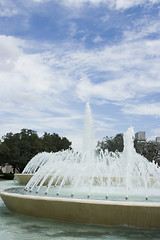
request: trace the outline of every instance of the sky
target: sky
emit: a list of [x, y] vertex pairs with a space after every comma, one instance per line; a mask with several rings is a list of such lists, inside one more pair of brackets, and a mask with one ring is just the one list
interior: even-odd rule
[[83, 133], [85, 105], [88, 101], [91, 105], [96, 141], [101, 140], [106, 136], [113, 137], [117, 134], [125, 132], [129, 127], [133, 126], [135, 132], [145, 131], [147, 140], [155, 139], [156, 136], [160, 136], [160, 0], [26, 0], [0, 0], [0, 138], [10, 132], [15, 133], [20, 132], [23, 128], [35, 130], [41, 137], [45, 132], [52, 133], [57, 133], [62, 137], [67, 137], [72, 143], [73, 148], [80, 149]]

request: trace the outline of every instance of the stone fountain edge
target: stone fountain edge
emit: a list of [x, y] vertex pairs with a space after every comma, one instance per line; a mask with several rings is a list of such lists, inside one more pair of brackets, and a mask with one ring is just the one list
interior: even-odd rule
[[28, 195], [24, 195], [16, 193], [8, 193], [7, 189], [0, 192], [1, 197], [8, 209], [14, 212], [35, 217], [52, 219], [58, 221], [63, 221], [81, 223], [87, 224], [110, 225], [125, 225], [139, 227], [156, 228], [160, 228], [160, 203], [154, 202], [142, 202], [118, 201], [83, 199], [66, 198], [54, 197], [40, 196]]

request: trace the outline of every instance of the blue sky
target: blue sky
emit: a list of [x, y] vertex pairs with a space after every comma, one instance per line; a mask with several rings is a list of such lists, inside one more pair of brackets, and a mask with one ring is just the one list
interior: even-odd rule
[[146, 131], [147, 140], [160, 136], [160, 0], [26, 0], [0, 0], [0, 137], [9, 132], [17, 133], [23, 128], [35, 130], [41, 136], [44, 132], [57, 133], [61, 136], [65, 136], [72, 141], [75, 148], [81, 145], [85, 104], [89, 100], [92, 110], [97, 141], [106, 136], [114, 136], [118, 133], [125, 132], [129, 126], [133, 126], [135, 131]]

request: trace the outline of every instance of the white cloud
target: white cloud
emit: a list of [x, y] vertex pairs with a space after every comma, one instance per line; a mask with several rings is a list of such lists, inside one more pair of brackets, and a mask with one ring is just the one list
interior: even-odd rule
[[129, 28], [130, 29], [124, 31], [124, 33], [123, 33], [126, 40], [127, 41], [133, 41], [137, 40], [142, 39], [149, 36], [153, 34], [159, 34], [160, 30], [159, 32], [160, 26], [160, 22], [153, 18], [148, 19], [148, 18], [149, 17], [144, 15], [143, 19], [135, 21], [134, 24], [134, 29], [133, 26]]
[[147, 1], [145, 0], [128, 0], [130, 1], [126, 0], [115, 0], [115, 7], [117, 10], [121, 9], [125, 9], [133, 7], [139, 5], [143, 4]]
[[13, 1], [11, 0], [0, 0], [0, 17], [10, 17], [14, 15], [18, 14], [19, 11], [17, 7]]
[[156, 128], [151, 130], [151, 134], [154, 134], [152, 135], [148, 138], [148, 141], [155, 141], [156, 139], [156, 137], [160, 137], [160, 128]]
[[[46, 52], [46, 54], [41, 53], [29, 54], [25, 54], [19, 46], [19, 40], [15, 38], [11, 37], [6, 37], [2, 36], [0, 40], [1, 58], [0, 72], [1, 82], [3, 82], [3, 87], [9, 87], [10, 83], [12, 84], [12, 88], [19, 90], [20, 95], [22, 90], [23, 93], [29, 93], [32, 89], [36, 93], [44, 93], [48, 91], [53, 94], [55, 93], [62, 92], [70, 85], [70, 79], [66, 76], [60, 73], [56, 68], [52, 70], [52, 68], [46, 60], [48, 56]], [[58, 79], [58, 84], [56, 83]], [[65, 79], [62, 77], [65, 76]]]
[[[114, 46], [104, 46], [104, 48], [99, 49], [87, 50], [83, 48], [78, 49], [77, 46], [72, 45], [72, 48], [64, 46], [60, 49], [55, 46], [50, 46], [50, 52], [47, 51], [42, 53], [26, 54], [22, 49], [23, 42], [15, 38], [2, 36], [0, 40], [0, 48], [4, 52], [1, 56], [1, 71], [0, 76], [3, 87], [7, 91], [19, 92], [17, 99], [22, 96], [27, 98], [30, 92], [30, 99], [32, 99], [31, 92], [34, 100], [45, 96], [45, 93], [52, 95], [53, 98], [65, 91], [72, 95], [77, 96], [82, 100], [85, 101], [92, 97], [117, 101], [123, 101], [127, 99], [139, 98], [149, 93], [156, 93], [160, 91], [160, 77], [159, 72], [160, 64], [158, 60], [160, 55], [159, 47], [160, 40], [144, 40], [136, 42], [124, 42]], [[2, 89], [0, 94], [4, 95]], [[10, 83], [12, 83], [12, 88], [11, 90]]]
[[140, 5], [152, 4], [159, 3], [160, 1], [160, 0], [64, 0], [62, 1], [64, 5], [71, 7], [75, 6], [76, 7], [81, 7], [85, 4], [88, 3], [96, 6], [101, 5], [103, 4], [112, 9], [121, 10], [121, 9], [125, 9]]
[[160, 117], [160, 103], [147, 103], [139, 104], [135, 103], [137, 104], [128, 104], [122, 109], [123, 113], [128, 114], [137, 115], [141, 115], [156, 116]]
[[98, 98], [111, 100], [116, 101], [121, 101], [134, 97], [135, 94], [130, 86], [131, 82], [131, 80], [125, 79], [121, 78], [123, 79], [117, 79], [110, 81], [103, 81], [105, 82], [95, 84], [88, 80], [84, 79], [81, 80], [77, 85], [77, 94], [81, 100], [86, 101], [91, 98]]
[[[36, 115], [41, 118], [42, 117], [41, 113], [45, 112], [44, 116], [46, 117], [46, 112], [49, 111], [53, 114], [55, 112], [58, 114], [69, 115], [73, 113], [68, 109], [67, 111], [67, 104], [64, 100], [63, 96], [60, 97], [61, 94], [70, 87], [70, 79], [65, 72], [57, 69], [53, 69], [45, 60], [48, 56], [46, 52], [46, 54], [27, 54], [23, 51], [22, 47], [23, 46], [19, 47], [19, 39], [11, 37], [6, 37], [2, 36], [0, 39], [0, 48], [2, 53], [1, 57], [0, 80], [1, 85], [0, 92], [0, 99], [1, 113], [13, 115], [18, 116], [23, 119], [37, 119]], [[63, 127], [61, 120], [57, 118], [57, 122]]]
[[[0, 36], [0, 50], [2, 54], [0, 56], [0, 99], [1, 119], [9, 114], [9, 120], [3, 125], [7, 132], [13, 129], [24, 127], [34, 129], [46, 129], [58, 128], [73, 131], [77, 128], [77, 121], [82, 120], [82, 117], [73, 118], [72, 116], [77, 116], [79, 110], [70, 107], [70, 100], [87, 102], [90, 99], [96, 102], [99, 98], [103, 102], [112, 101], [120, 106], [125, 114], [130, 114], [160, 116], [160, 106], [158, 103], [154, 104], [132, 104], [132, 101], [140, 100], [148, 94], [160, 93], [160, 76], [159, 72], [160, 66], [159, 60], [160, 54], [159, 46], [160, 40], [145, 40], [141, 39], [129, 41], [124, 38], [123, 41], [116, 45], [110, 46], [105, 45], [99, 49], [92, 49], [88, 50], [79, 45], [69, 44], [65, 44], [60, 47], [56, 45], [48, 45], [44, 43], [40, 45], [41, 52], [36, 52], [40, 44], [21, 40], [13, 37]], [[103, 132], [108, 126], [103, 120], [97, 128], [97, 132]], [[130, 105], [126, 104], [129, 100]], [[32, 47], [34, 50], [32, 54]]]
[[51, 1], [49, 0], [31, 0], [31, 1], [39, 3], [43, 3]]
[[19, 46], [20, 45], [22, 41], [18, 40], [20, 39], [15, 39], [15, 38], [11, 36], [7, 37], [3, 35], [1, 35], [0, 38], [0, 71], [7, 71], [7, 72], [12, 70], [16, 61], [21, 54], [22, 51], [21, 50]]
[[[132, 16], [133, 21], [126, 24], [127, 28], [119, 28], [118, 35], [121, 30], [121, 37], [115, 42], [108, 44], [108, 36], [105, 36], [106, 32], [96, 33], [97, 26], [94, 30], [87, 21], [84, 29], [83, 27], [87, 11], [83, 12], [83, 7], [89, 6], [89, 11], [99, 7], [106, 7], [105, 16], [100, 16], [100, 9], [98, 9], [94, 23], [100, 24], [100, 30], [103, 23], [105, 28], [111, 20], [112, 16], [108, 14], [107, 8], [117, 11], [114, 17], [118, 17], [117, 10], [123, 10], [140, 5], [144, 7], [160, 2], [159, 0], [57, 0], [57, 4], [63, 4], [68, 7], [71, 7], [70, 11], [63, 9], [62, 14], [59, 11], [50, 22], [56, 21], [57, 26], [64, 26], [61, 21], [66, 21], [65, 24], [68, 37], [56, 44], [49, 44], [39, 39], [39, 41], [26, 41], [10, 36], [0, 36], [0, 108], [1, 136], [10, 131], [16, 132], [23, 128], [31, 128], [43, 134], [43, 130], [51, 132], [56, 131], [60, 134], [62, 133], [74, 142], [76, 148], [81, 146], [80, 140], [82, 136], [81, 127], [83, 128], [82, 123], [81, 107], [85, 102], [89, 100], [96, 105], [102, 107], [104, 103], [103, 113], [97, 116], [96, 115], [95, 126], [98, 136], [102, 136], [106, 132], [110, 135], [116, 134], [115, 128], [119, 125], [128, 124], [128, 119], [132, 119], [134, 114], [155, 117], [160, 117], [160, 104], [156, 102], [156, 94], [160, 92], [160, 76], [159, 72], [160, 66], [160, 44], [159, 35], [160, 24], [154, 15], [145, 15], [145, 8], [144, 14], [141, 18]], [[14, 0], [0, 0], [0, 16], [10, 17], [19, 14], [22, 20], [19, 30], [21, 30], [21, 26], [29, 28], [24, 30], [25, 34], [32, 34], [32, 29], [29, 24], [34, 22], [35, 9], [37, 14], [42, 14], [41, 17], [46, 16], [46, 22], [50, 16], [45, 12], [49, 4], [43, 8], [43, 4], [52, 0], [30, 0], [25, 2], [21, 1], [19, 5]], [[119, 121], [119, 114], [120, 108], [122, 108], [121, 116], [126, 119], [116, 122], [112, 116], [112, 108], [117, 110], [116, 116]], [[106, 108], [112, 106], [109, 112], [110, 115], [105, 120]], [[126, 12], [121, 11], [123, 20], [124, 20]], [[28, 39], [36, 36], [36, 32], [34, 35], [28, 35]], [[54, 42], [58, 39], [53, 34]], [[149, 102], [145, 102], [147, 94]], [[89, 49], [85, 47], [91, 44]], [[102, 47], [92, 48], [98, 45]], [[14, 27], [11, 32], [14, 33]], [[111, 103], [115, 105], [108, 105]]]
[[93, 40], [94, 43], [99, 43], [104, 41], [104, 39], [102, 37], [98, 36], [96, 36]]
[[156, 136], [160, 136], [160, 128], [155, 128], [157, 129], [152, 129], [152, 133]]
[[[82, 71], [81, 74], [82, 76], [78, 82], [76, 86], [76, 92], [80, 99], [85, 101], [89, 97], [95, 97], [119, 101], [122, 101], [126, 99], [139, 98], [149, 93], [156, 93], [160, 91], [160, 79], [159, 70], [160, 66], [159, 59], [160, 54], [158, 46], [160, 42], [159, 40], [151, 41], [147, 41], [143, 40], [138, 42], [132, 43], [125, 42], [116, 46], [110, 47], [106, 47], [99, 51], [76, 52], [76, 57], [75, 61], [79, 61], [79, 72]], [[71, 54], [72, 59], [75, 58], [74, 53]], [[94, 79], [96, 75], [98, 79], [96, 83]], [[103, 71], [103, 75], [101, 75], [100, 71]], [[86, 71], [88, 75], [84, 76]]]

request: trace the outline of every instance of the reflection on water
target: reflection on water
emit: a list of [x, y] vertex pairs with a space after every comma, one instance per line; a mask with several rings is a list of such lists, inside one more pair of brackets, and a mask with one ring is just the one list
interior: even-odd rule
[[[7, 209], [0, 199], [0, 239], [11, 240], [31, 240], [29, 239], [36, 240], [63, 240], [61, 239], [70, 240], [82, 240], [86, 239], [103, 240], [143, 240], [141, 239], [150, 240], [160, 240], [160, 229], [146, 229], [131, 227], [120, 227], [122, 226], [117, 227], [95, 226], [88, 225], [76, 224], [57, 222], [50, 220], [45, 219], [41, 219], [25, 216], [18, 214], [12, 212]], [[7, 181], [5, 182], [0, 182], [0, 189], [17, 186], [13, 181]]]

